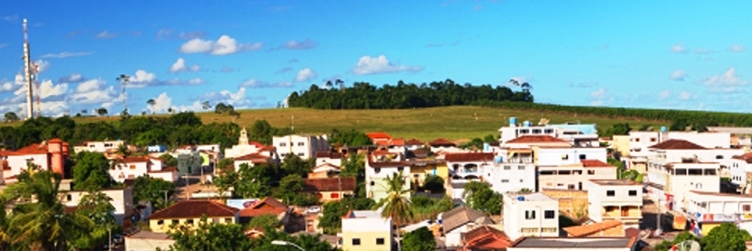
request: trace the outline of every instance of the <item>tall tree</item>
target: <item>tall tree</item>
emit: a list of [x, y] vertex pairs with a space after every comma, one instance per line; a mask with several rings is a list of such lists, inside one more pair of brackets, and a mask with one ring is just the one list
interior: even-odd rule
[[404, 251], [431, 251], [435, 250], [437, 245], [435, 239], [433, 235], [427, 227], [422, 227], [406, 234], [405, 233], [404, 242]]
[[106, 116], [108, 114], [108, 110], [106, 108], [102, 107], [96, 109], [96, 113], [100, 116]]
[[[411, 208], [411, 202], [407, 197], [411, 191], [405, 187], [406, 182], [401, 171], [386, 178], [387, 186], [387, 195], [376, 206], [380, 208], [383, 208], [381, 213], [382, 217], [391, 218], [394, 225], [398, 227], [408, 223], [413, 219], [413, 212]], [[400, 241], [397, 242], [398, 251], [402, 251]], [[399, 240], [400, 231], [396, 231]]]
[[92, 249], [97, 245], [106, 241], [109, 237], [109, 233], [113, 232], [117, 233], [120, 229], [114, 217], [115, 207], [111, 204], [112, 199], [108, 196], [100, 191], [91, 190], [86, 192], [82, 197], [75, 212], [77, 214], [87, 218], [94, 222], [95, 226], [91, 233], [91, 238], [80, 238], [75, 241], [75, 246], [84, 249]]
[[170, 182], [160, 179], [147, 176], [141, 176], [135, 179], [132, 191], [134, 203], [137, 203], [143, 201], [150, 201], [156, 209], [164, 208], [169, 204], [170, 200], [175, 193], [174, 184]]
[[152, 112], [152, 114], [156, 113], [154, 108], [156, 105], [156, 101], [154, 99], [150, 99], [148, 100], [147, 101], [148, 106], [149, 104], [150, 109]]
[[108, 171], [110, 167], [110, 163], [101, 153], [84, 151], [79, 153], [76, 155], [75, 164], [73, 168], [74, 189], [79, 190], [98, 190], [103, 188], [107, 188], [114, 184], [114, 183]]
[[475, 181], [471, 181], [465, 185], [465, 191], [463, 192], [463, 196], [467, 201], [469, 206], [474, 209], [483, 211], [489, 214], [498, 214], [501, 212], [501, 208], [503, 196], [497, 192], [493, 191], [488, 183]]
[[254, 250], [251, 246], [251, 239], [244, 234], [244, 230], [242, 226], [237, 224], [219, 224], [208, 222], [205, 216], [199, 221], [197, 226], [180, 225], [169, 232], [172, 238], [175, 242], [170, 248], [170, 250], [194, 250], [198, 251], [219, 250]]
[[719, 226], [714, 228], [705, 236], [701, 240], [702, 250], [717, 251], [742, 251], [747, 250], [745, 243], [747, 241], [752, 240], [752, 236], [746, 230], [740, 229], [733, 223], [724, 223]]
[[12, 212], [13, 216], [9, 223], [8, 232], [11, 233], [10, 239], [13, 246], [24, 246], [34, 250], [68, 250], [74, 247], [73, 241], [82, 238], [91, 238], [91, 232], [94, 228], [94, 223], [86, 217], [76, 214], [65, 213], [64, 206], [59, 198], [59, 186], [62, 178], [59, 174], [48, 171], [42, 171], [31, 168], [21, 173], [18, 177], [18, 182], [7, 187], [2, 194], [7, 201], [14, 201], [19, 199], [30, 202], [32, 197], [36, 198], [36, 201], [16, 205]]
[[7, 123], [8, 122], [14, 122], [20, 120], [19, 116], [14, 112], [8, 112], [6, 113], [5, 113], [4, 117]]

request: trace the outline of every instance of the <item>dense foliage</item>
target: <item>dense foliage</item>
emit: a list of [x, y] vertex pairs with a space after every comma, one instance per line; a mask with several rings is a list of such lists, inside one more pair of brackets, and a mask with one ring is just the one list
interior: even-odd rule
[[331, 201], [323, 205], [323, 214], [319, 219], [318, 227], [323, 228], [325, 234], [337, 234], [341, 229], [341, 217], [351, 210], [369, 210], [375, 205], [374, 201], [368, 198], [349, 198], [345, 197], [340, 201]]
[[702, 250], [715, 251], [740, 251], [747, 250], [745, 243], [747, 241], [752, 240], [752, 236], [745, 230], [740, 229], [733, 223], [724, 223], [719, 226], [714, 228], [705, 236], [701, 240]]
[[432, 251], [436, 249], [437, 244], [433, 235], [430, 230], [426, 227], [422, 227], [406, 234], [405, 234], [403, 242], [403, 251]]
[[467, 83], [463, 85], [456, 83], [450, 79], [419, 84], [407, 83], [400, 81], [395, 85], [387, 84], [381, 87], [377, 87], [365, 82], [355, 82], [352, 87], [333, 88], [332, 82], [327, 82], [323, 88], [313, 84], [308, 90], [301, 93], [293, 92], [288, 98], [289, 107], [304, 107], [322, 109], [390, 109], [415, 108], [460, 105], [467, 105], [481, 101], [495, 102], [500, 101], [533, 102], [533, 95], [528, 91], [522, 91], [516, 92], [505, 86], [492, 86], [487, 84], [478, 86]]
[[467, 182], [463, 195], [469, 206], [474, 209], [483, 211], [489, 214], [499, 214], [501, 211], [503, 197], [500, 193], [493, 191], [488, 183], [476, 181]]

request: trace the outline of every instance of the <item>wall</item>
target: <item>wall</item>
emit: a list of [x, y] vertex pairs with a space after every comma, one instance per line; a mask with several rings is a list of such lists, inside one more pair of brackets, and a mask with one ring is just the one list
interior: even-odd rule
[[534, 191], [536, 190], [536, 168], [534, 164], [530, 163], [495, 163], [482, 171], [485, 176], [486, 181], [491, 184], [493, 190], [500, 193], [513, 192], [517, 192], [524, 188]]
[[559, 201], [559, 210], [564, 213], [576, 218], [587, 216], [588, 208], [588, 192], [586, 191], [571, 190], [549, 189], [542, 189], [541, 192], [545, 195], [551, 198]]
[[161, 239], [139, 238], [125, 237], [125, 250], [128, 251], [153, 250], [158, 250], [156, 249], [165, 250], [169, 250], [170, 246], [176, 242], [171, 239]]
[[[392, 221], [389, 219], [386, 220], [379, 217], [375, 217], [371, 218], [342, 218], [342, 232], [343, 250], [355, 251], [359, 250], [368, 251], [387, 251], [391, 250], [392, 240]], [[361, 244], [357, 246], [352, 245], [352, 240], [355, 238], [360, 238]], [[376, 238], [384, 238], [384, 245], [376, 245]], [[376, 213], [375, 211], [367, 213]]]
[[[505, 220], [504, 225], [504, 232], [512, 239], [516, 239], [522, 236], [536, 236], [555, 237], [559, 235], [559, 208], [558, 201], [554, 199], [545, 199], [547, 200], [534, 199], [523, 201], [518, 201], [515, 194], [505, 194], [503, 208], [503, 215]], [[545, 211], [553, 211], [553, 217], [549, 218], [545, 218]], [[529, 211], [535, 217], [526, 218]], [[548, 229], [554, 229], [554, 231], [545, 231]], [[535, 195], [523, 195], [522, 196], [526, 197]], [[540, 196], [545, 195], [536, 194]]]
[[537, 148], [536, 163], [539, 166], [554, 166], [580, 163], [581, 155], [583, 155], [584, 159], [599, 160], [603, 162], [607, 161], [606, 157], [607, 149], [602, 147], [595, 147], [591, 148]]
[[[171, 229], [172, 224], [187, 225], [191, 220], [194, 227], [198, 225], [202, 218], [198, 217], [196, 218], [170, 219], [150, 219], [149, 222], [150, 231], [158, 233], [164, 233]], [[237, 216], [233, 217], [207, 217], [207, 223], [237, 223]]]

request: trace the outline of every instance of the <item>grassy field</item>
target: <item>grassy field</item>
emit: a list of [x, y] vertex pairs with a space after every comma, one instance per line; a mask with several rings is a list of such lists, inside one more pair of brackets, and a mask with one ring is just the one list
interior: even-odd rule
[[[536, 124], [541, 118], [547, 118], [552, 123], [577, 122], [584, 123], [596, 123], [600, 131], [610, 127], [614, 124], [626, 122], [635, 127], [645, 124], [650, 124], [656, 127], [670, 124], [665, 121], [649, 121], [633, 118], [612, 118], [560, 113], [555, 114], [536, 111], [506, 109], [470, 106], [452, 106], [418, 109], [390, 110], [321, 110], [298, 108], [246, 110], [242, 110], [240, 118], [208, 112], [204, 113], [197, 113], [204, 123], [219, 122], [234, 122], [242, 126], [250, 127], [257, 119], [264, 119], [275, 127], [290, 127], [294, 119], [295, 131], [301, 133], [328, 133], [335, 128], [342, 130], [355, 129], [364, 132], [382, 131], [388, 133], [394, 137], [415, 138], [425, 141], [430, 141], [440, 137], [453, 140], [471, 139], [477, 137], [481, 138], [489, 134], [498, 135], [498, 129], [507, 124], [509, 117], [517, 117], [519, 123], [527, 119]], [[82, 123], [105, 120], [116, 120], [118, 116], [104, 118], [96, 117], [77, 118], [77, 122]]]

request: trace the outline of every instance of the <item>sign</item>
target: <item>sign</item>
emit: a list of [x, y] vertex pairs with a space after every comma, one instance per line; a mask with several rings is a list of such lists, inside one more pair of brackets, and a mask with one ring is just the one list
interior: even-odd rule
[[700, 222], [734, 222], [738, 221], [742, 219], [742, 215], [740, 214], [700, 214], [698, 213], [697, 221]]
[[241, 210], [245, 208], [253, 206], [253, 205], [259, 201], [259, 199], [228, 199], [226, 203], [226, 205], [234, 208], [241, 209]]

